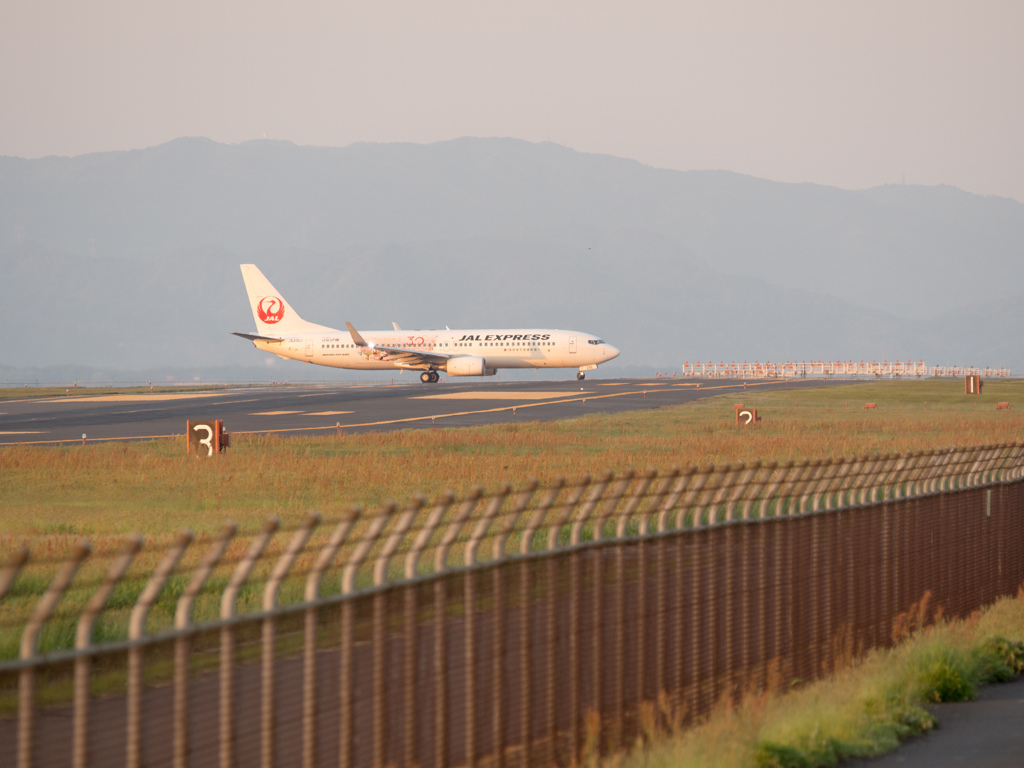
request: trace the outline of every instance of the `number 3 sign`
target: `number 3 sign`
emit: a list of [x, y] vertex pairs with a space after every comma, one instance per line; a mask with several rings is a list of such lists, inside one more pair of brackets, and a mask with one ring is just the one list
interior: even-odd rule
[[210, 421], [186, 421], [187, 445], [187, 453], [195, 453], [201, 456], [208, 457], [216, 455], [229, 445], [229, 434], [224, 430], [222, 421], [218, 420]]

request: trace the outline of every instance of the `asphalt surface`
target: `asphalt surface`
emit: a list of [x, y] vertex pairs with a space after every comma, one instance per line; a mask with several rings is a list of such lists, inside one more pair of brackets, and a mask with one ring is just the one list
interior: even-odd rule
[[590, 381], [472, 382], [446, 380], [438, 384], [409, 383], [365, 386], [295, 386], [211, 389], [204, 392], [109, 395], [72, 394], [64, 397], [0, 400], [0, 444], [81, 441], [84, 433], [89, 441], [154, 439], [184, 434], [187, 420], [221, 419], [228, 433], [317, 434], [339, 429], [349, 432], [386, 431], [411, 428], [457, 427], [520, 421], [543, 421], [572, 418], [592, 413], [616, 413], [679, 404], [714, 395], [731, 394], [741, 403], [743, 393], [786, 387], [822, 386], [822, 379], [768, 381], [643, 379]]
[[955, 768], [962, 766], [975, 766], [979, 768], [1019, 768], [1024, 765], [1024, 676], [1008, 683], [990, 685], [979, 689], [978, 701], [944, 704], [931, 708], [940, 726], [928, 734], [908, 742], [890, 754], [870, 760], [854, 760], [842, 765], [852, 768]]

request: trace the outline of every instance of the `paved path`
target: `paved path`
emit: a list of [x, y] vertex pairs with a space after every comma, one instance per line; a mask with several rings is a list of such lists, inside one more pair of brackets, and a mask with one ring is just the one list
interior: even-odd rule
[[986, 686], [980, 689], [978, 701], [937, 705], [932, 710], [939, 721], [939, 727], [925, 736], [911, 740], [894, 752], [877, 759], [851, 761], [842, 765], [860, 768], [956, 768], [963, 766], [982, 768], [1021, 768], [1024, 764], [1024, 676], [1013, 682]]

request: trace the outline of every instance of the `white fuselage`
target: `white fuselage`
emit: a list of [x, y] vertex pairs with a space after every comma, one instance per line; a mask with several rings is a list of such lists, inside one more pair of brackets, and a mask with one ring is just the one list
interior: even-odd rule
[[241, 270], [257, 329], [257, 334], [233, 332], [238, 336], [251, 340], [257, 348], [284, 358], [337, 368], [364, 370], [408, 369], [422, 371], [420, 378], [425, 383], [437, 383], [441, 370], [451, 376], [488, 376], [503, 368], [579, 368], [578, 378], [584, 378], [584, 372], [618, 356], [619, 350], [597, 337], [580, 332], [545, 329], [400, 330], [396, 323], [393, 330], [362, 333], [346, 320], [344, 331], [308, 322], [302, 319], [254, 264], [242, 264]]
[[285, 358], [338, 368], [368, 370], [425, 367], [418, 365], [405, 365], [394, 360], [394, 355], [377, 347], [397, 348], [456, 357], [475, 356], [484, 358], [488, 371], [503, 368], [575, 368], [595, 366], [619, 355], [618, 349], [594, 336], [580, 332], [543, 329], [475, 329], [471, 330], [416, 330], [359, 332], [369, 346], [358, 346], [348, 332], [334, 330], [322, 333], [302, 333], [285, 336], [282, 341], [254, 340], [255, 347]]

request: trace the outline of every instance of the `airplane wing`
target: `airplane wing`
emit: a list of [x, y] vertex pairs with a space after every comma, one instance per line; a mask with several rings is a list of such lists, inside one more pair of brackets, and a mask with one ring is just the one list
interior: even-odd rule
[[350, 322], [346, 321], [346, 326], [354, 343], [359, 347], [383, 354], [381, 360], [392, 363], [398, 367], [414, 368], [436, 366], [442, 366], [452, 355], [398, 347], [391, 347], [378, 345], [366, 342]]
[[273, 342], [281, 342], [285, 339], [278, 337], [274, 337], [255, 334], [250, 334], [235, 332], [230, 332], [234, 335], [253, 341], [259, 340]]
[[382, 359], [386, 362], [390, 362], [399, 367], [416, 368], [420, 367], [441, 366], [449, 359], [451, 355], [388, 347], [376, 346], [372, 349], [385, 354]]

